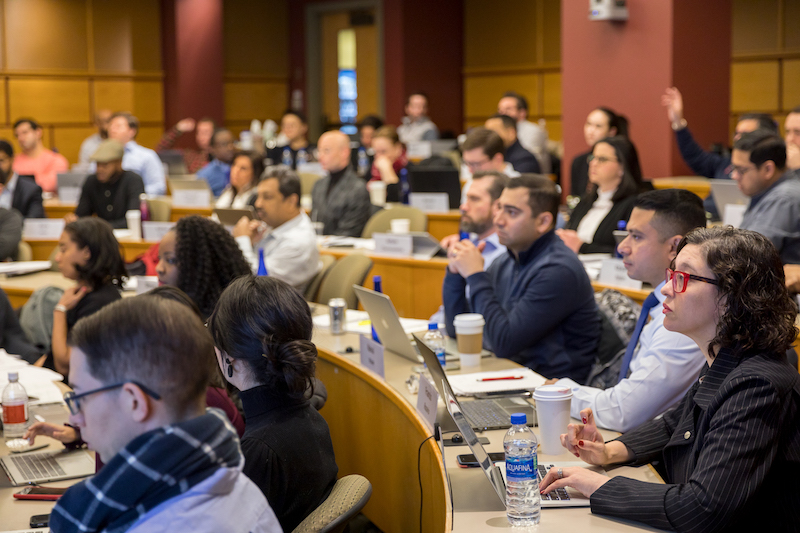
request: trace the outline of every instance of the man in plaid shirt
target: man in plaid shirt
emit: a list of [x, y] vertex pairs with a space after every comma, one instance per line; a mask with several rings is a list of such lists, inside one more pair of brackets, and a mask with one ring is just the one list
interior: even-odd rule
[[171, 150], [181, 135], [195, 130], [195, 141], [198, 149], [185, 148], [180, 149], [183, 155], [185, 166], [189, 174], [194, 174], [210, 161], [209, 152], [212, 136], [216, 126], [213, 119], [206, 117], [196, 122], [191, 118], [182, 119], [172, 128], [165, 132], [155, 149], [156, 152]]

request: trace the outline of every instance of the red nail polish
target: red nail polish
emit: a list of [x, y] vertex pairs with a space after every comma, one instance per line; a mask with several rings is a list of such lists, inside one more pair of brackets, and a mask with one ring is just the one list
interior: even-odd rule
[[578, 444], [580, 447], [584, 447], [584, 443], [581, 439], [578, 443]]
[[580, 457], [580, 454], [576, 452], [575, 455], [576, 457]]
[[588, 419], [585, 417], [583, 417], [582, 420], [583, 423], [586, 424], [588, 423]]

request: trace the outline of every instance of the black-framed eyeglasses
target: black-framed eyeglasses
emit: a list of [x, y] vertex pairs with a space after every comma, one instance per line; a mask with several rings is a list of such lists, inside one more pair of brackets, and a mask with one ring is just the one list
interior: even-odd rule
[[136, 381], [124, 381], [77, 394], [73, 391], [66, 392], [63, 397], [70, 413], [74, 416], [80, 414], [81, 410], [80, 403], [80, 399], [90, 395], [115, 389], [123, 386], [128, 383], [131, 383], [139, 387], [145, 393], [157, 400], [161, 399], [160, 395], [149, 388]]
[[665, 279], [668, 284], [672, 280], [673, 289], [675, 293], [684, 293], [690, 279], [719, 286], [719, 280], [708, 278], [680, 271], [678, 271], [667, 268], [666, 270]]
[[596, 156], [592, 154], [590, 154], [587, 158], [587, 162], [597, 161], [599, 164], [603, 164], [607, 162], [617, 162], [620, 160], [616, 159], [609, 158], [602, 156]]

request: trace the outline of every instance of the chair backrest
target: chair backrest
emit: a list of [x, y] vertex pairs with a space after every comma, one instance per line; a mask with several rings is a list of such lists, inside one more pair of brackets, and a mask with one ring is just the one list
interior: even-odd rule
[[310, 302], [317, 302], [316, 297], [322, 282], [336, 261], [334, 256], [326, 254], [323, 254], [319, 257], [322, 263], [322, 267], [318, 273], [314, 276], [304, 292], [305, 299]]
[[321, 285], [317, 298], [317, 302], [326, 303], [332, 298], [345, 298], [348, 309], [356, 309], [358, 304], [353, 285], [362, 285], [373, 264], [371, 259], [363, 254], [353, 253], [340, 258], [325, 277]]
[[33, 261], [33, 254], [31, 246], [25, 241], [20, 241], [18, 245], [16, 256], [16, 261]]
[[297, 175], [300, 179], [301, 185], [301, 195], [310, 195], [314, 185], [322, 177], [318, 174], [302, 172]]
[[148, 199], [147, 201], [150, 212], [150, 219], [153, 221], [162, 222], [166, 222], [170, 221], [171, 211], [171, 204], [168, 200], [160, 199]]
[[392, 219], [410, 219], [410, 231], [415, 232], [423, 232], [427, 230], [428, 219], [426, 214], [419, 209], [407, 206], [398, 206], [388, 209], [384, 209], [374, 214], [367, 222], [362, 233], [362, 238], [371, 238], [373, 233], [385, 233], [390, 231]]
[[372, 490], [371, 483], [363, 476], [356, 474], [352, 474], [337, 480], [328, 498], [293, 530], [293, 533], [338, 533], [343, 532], [349, 521], [368, 503]]

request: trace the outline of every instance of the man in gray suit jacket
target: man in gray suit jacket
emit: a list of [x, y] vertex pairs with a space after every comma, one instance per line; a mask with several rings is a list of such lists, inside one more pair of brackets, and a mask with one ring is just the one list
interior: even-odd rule
[[316, 182], [312, 190], [312, 221], [324, 223], [323, 234], [328, 235], [338, 235], [360, 237], [364, 227], [371, 214], [371, 204], [365, 182], [349, 167], [350, 159], [349, 138], [343, 132], [331, 131], [323, 134], [318, 141], [318, 160], [328, 175]]

